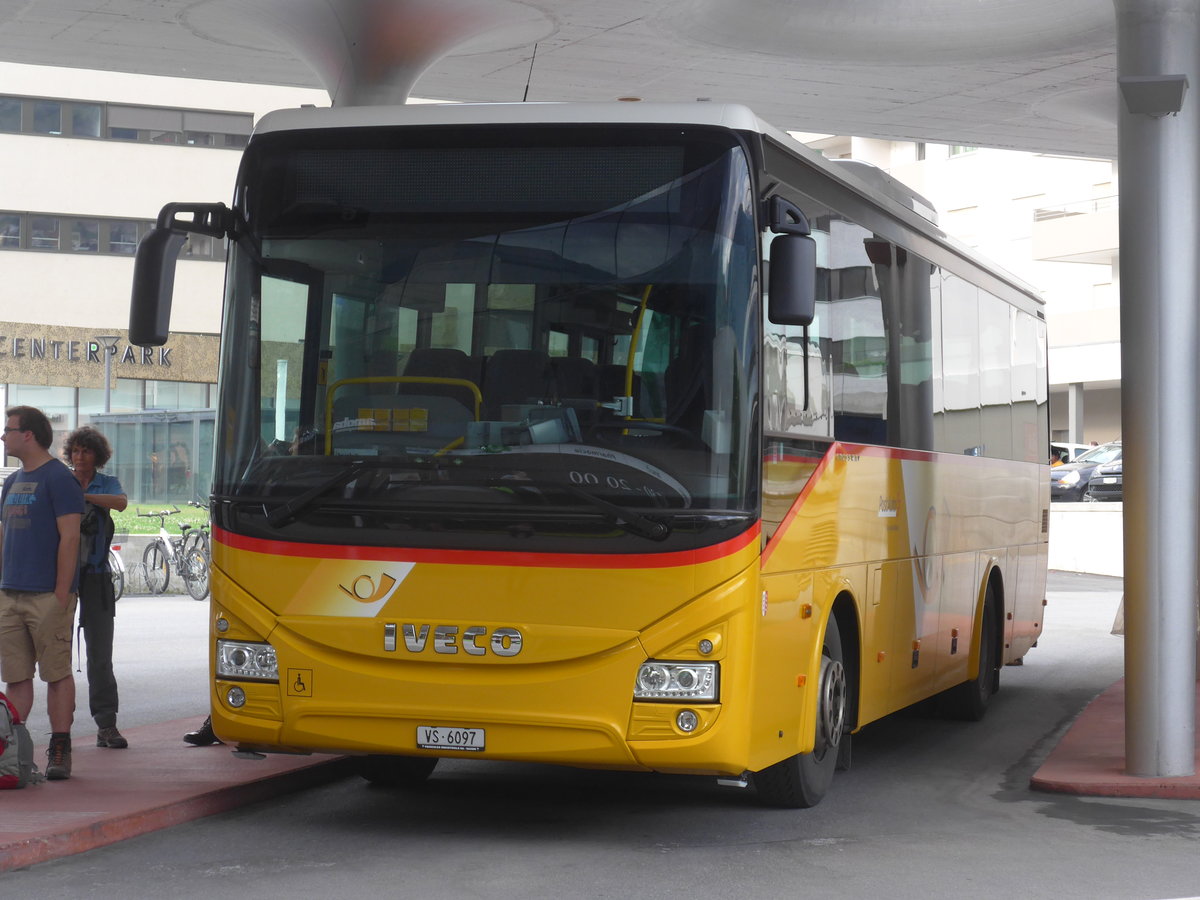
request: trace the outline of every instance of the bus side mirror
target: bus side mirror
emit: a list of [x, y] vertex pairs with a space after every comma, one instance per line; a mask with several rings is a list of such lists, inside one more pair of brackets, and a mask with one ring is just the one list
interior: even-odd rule
[[[223, 204], [187, 204], [171, 203], [163, 207], [155, 226], [138, 245], [135, 258], [130, 311], [129, 342], [136, 346], [162, 346], [168, 339], [175, 273], [177, 259], [189, 233], [199, 233], [222, 239], [229, 235], [230, 210]], [[190, 214], [190, 218], [180, 218], [181, 214]]]
[[815, 317], [816, 289], [816, 243], [810, 235], [788, 233], [779, 235], [772, 240], [770, 250], [768, 300], [768, 318], [773, 324], [804, 326], [810, 325]]
[[168, 338], [176, 260], [187, 237], [183, 234], [156, 227], [146, 234], [137, 247], [134, 268], [129, 327], [129, 342], [136, 346], [163, 346]]

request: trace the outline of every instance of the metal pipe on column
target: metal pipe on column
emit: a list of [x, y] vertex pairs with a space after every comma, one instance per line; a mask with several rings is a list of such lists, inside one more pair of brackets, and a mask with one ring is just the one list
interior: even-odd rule
[[1076, 382], [1068, 384], [1068, 441], [1072, 443], [1081, 444], [1085, 443], [1084, 415], [1085, 399], [1084, 384]]
[[1195, 741], [1196, 613], [1200, 524], [1195, 498], [1200, 495], [1200, 406], [1196, 402], [1200, 332], [1200, 96], [1187, 90], [1200, 84], [1200, 0], [1114, 0], [1117, 26], [1119, 105], [1122, 409], [1124, 472], [1124, 538], [1126, 711], [1126, 773], [1139, 776], [1186, 776], [1194, 773]]

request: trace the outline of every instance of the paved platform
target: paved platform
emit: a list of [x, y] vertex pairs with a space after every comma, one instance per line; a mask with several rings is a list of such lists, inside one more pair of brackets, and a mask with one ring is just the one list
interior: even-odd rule
[[[1185, 799], [1200, 799], [1200, 775], [1170, 778], [1125, 775], [1125, 680], [1121, 679], [1103, 692], [1084, 709], [1031, 779], [1031, 786], [1034, 790], [1092, 796]], [[1200, 750], [1196, 756], [1196, 771], [1200, 774]], [[1200, 683], [1195, 696], [1200, 711]]]
[[[75, 733], [73, 778], [62, 782], [48, 782], [17, 792], [0, 792], [0, 872], [20, 868], [100, 847], [135, 836], [347, 776], [352, 772], [350, 759], [328, 756], [294, 757], [272, 755], [262, 760], [235, 759], [225, 745], [197, 748], [182, 743], [181, 735], [200, 724], [195, 717], [122, 730], [130, 740], [129, 750], [96, 749], [91, 731]], [[1032, 778], [1032, 789], [1092, 796], [1200, 799], [1200, 776], [1181, 778], [1142, 778], [1124, 775], [1124, 680], [1112, 685], [1085, 708]], [[36, 736], [39, 768], [44, 768], [44, 737]]]
[[[259, 761], [234, 758], [228, 746], [192, 747], [182, 742], [182, 735], [200, 725], [200, 716], [121, 730], [131, 744], [127, 750], [97, 749], [93, 730], [76, 730], [73, 739], [73, 771], [70, 780], [43, 783], [18, 791], [0, 792], [0, 873], [107, 845], [145, 833], [340, 778], [350, 773], [350, 761], [342, 757], [272, 755]], [[35, 735], [35, 758], [41, 771], [45, 768], [45, 736]]]

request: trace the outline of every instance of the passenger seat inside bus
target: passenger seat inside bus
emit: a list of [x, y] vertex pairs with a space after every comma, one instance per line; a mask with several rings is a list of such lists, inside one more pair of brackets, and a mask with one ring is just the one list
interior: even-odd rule
[[[454, 348], [415, 348], [410, 354], [403, 373], [406, 377], [458, 379], [479, 386], [479, 367], [476, 361], [461, 350]], [[463, 405], [473, 419], [478, 419], [477, 400], [475, 394], [468, 386], [431, 383], [400, 383], [398, 392], [403, 395], [429, 395], [450, 398]]]
[[574, 409], [580, 426], [586, 429], [595, 421], [599, 396], [599, 369], [590, 359], [575, 357], [555, 357], [550, 361], [555, 379], [560, 405]]
[[492, 354], [486, 361], [483, 378], [483, 419], [490, 421], [518, 421], [521, 417], [520, 410], [513, 407], [554, 402], [557, 393], [548, 354], [541, 351], [520, 349], [501, 349]]

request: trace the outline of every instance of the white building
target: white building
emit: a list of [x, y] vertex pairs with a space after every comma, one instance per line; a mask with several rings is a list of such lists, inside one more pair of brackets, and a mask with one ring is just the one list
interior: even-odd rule
[[[328, 105], [325, 92], [0, 63], [0, 155], [5, 173], [0, 186], [0, 401], [41, 407], [51, 417], [57, 437], [110, 409], [127, 418], [103, 420], [115, 448], [114, 467], [132, 497], [182, 501], [205, 492], [206, 465], [192, 462], [211, 458], [213, 415], [180, 413], [212, 409], [225, 252], [218, 241], [194, 239], [186, 246], [179, 265], [170, 344], [153, 350], [129, 346], [127, 336], [133, 249], [166, 202], [229, 200], [241, 152], [256, 118], [271, 109], [306, 103]], [[117, 338], [108, 368], [102, 337]]]
[[1075, 443], [1104, 442], [1121, 437], [1119, 288], [1117, 179], [1115, 162], [1031, 153], [817, 135], [797, 135], [827, 156], [855, 158], [879, 166], [930, 200], [939, 213], [939, 223], [946, 232], [1041, 290], [1047, 303], [1052, 438]]

